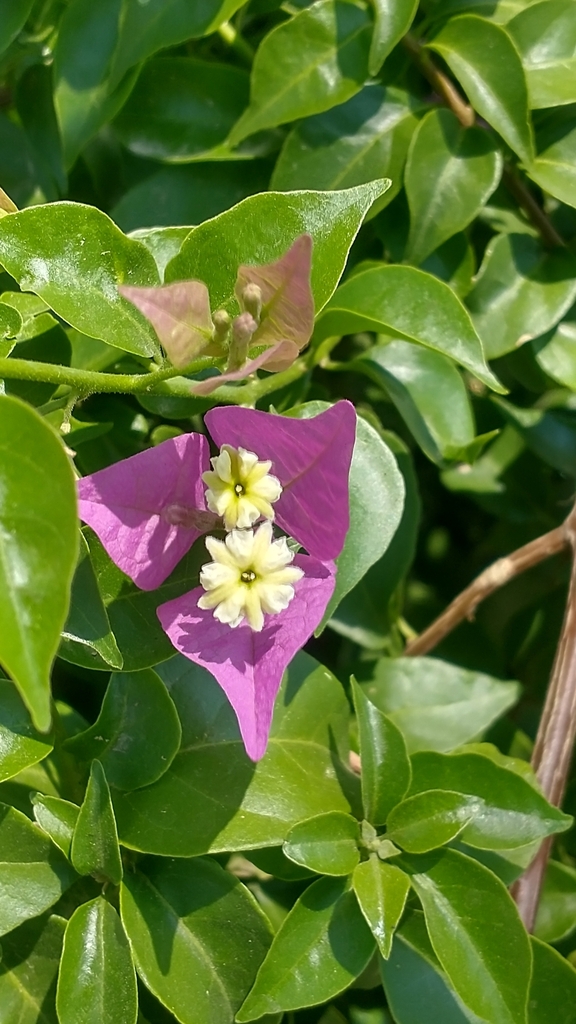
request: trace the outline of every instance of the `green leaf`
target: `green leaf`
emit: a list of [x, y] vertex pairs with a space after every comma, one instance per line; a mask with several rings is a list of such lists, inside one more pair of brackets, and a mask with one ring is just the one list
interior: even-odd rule
[[526, 443], [538, 456], [561, 472], [571, 477], [576, 477], [576, 426], [570, 415], [562, 415], [562, 411], [545, 411], [541, 409], [516, 407], [509, 402], [499, 401], [498, 405], [505, 418], [512, 424]]
[[537, 913], [534, 934], [544, 942], [555, 943], [560, 941], [571, 934], [576, 928], [576, 871], [573, 867], [551, 860], [548, 864]]
[[250, 104], [230, 134], [229, 143], [233, 146], [257, 131], [315, 114], [344, 102], [361, 89], [368, 75], [368, 55], [371, 31], [370, 17], [364, 8], [338, 0], [319, 0], [286, 22], [280, 24], [265, 36], [257, 51], [252, 70]]
[[533, 970], [528, 1007], [528, 1024], [576, 1024], [576, 971], [558, 952], [536, 938], [531, 937], [533, 960]]
[[117, 290], [118, 284], [155, 285], [159, 282], [155, 262], [145, 246], [135, 240], [127, 239], [111, 220], [99, 210], [81, 204], [62, 202], [28, 209], [2, 219], [0, 223], [0, 261], [25, 291], [33, 291], [46, 301], [57, 314], [78, 330], [91, 337], [103, 339], [110, 345], [138, 355], [150, 356], [158, 351], [158, 343], [152, 328], [132, 304], [121, 298]]
[[236, 879], [214, 862], [202, 859], [169, 861], [147, 857], [136, 870], [126, 874], [121, 891], [121, 914], [140, 976], [151, 991], [183, 1024], [232, 1024], [236, 1012], [248, 991], [270, 944], [271, 937], [270, 926], [249, 891]]
[[463, 128], [452, 111], [441, 109], [430, 111], [418, 126], [412, 138], [405, 171], [405, 184], [410, 212], [410, 232], [405, 257], [407, 261], [418, 264], [450, 237], [467, 226], [476, 216], [498, 184], [502, 170], [502, 158], [495, 140], [484, 130], [477, 128]]
[[4, 935], [28, 919], [40, 915], [56, 902], [77, 876], [62, 854], [53, 844], [48, 837], [23, 814], [14, 808], [0, 803], [0, 935]]
[[0, 398], [0, 490], [3, 496], [0, 520], [0, 661], [13, 678], [37, 728], [46, 732], [50, 725], [50, 667], [57, 649], [59, 635], [66, 616], [71, 581], [77, 554], [77, 525], [74, 475], [68, 459], [58, 438], [36, 413], [17, 399], [4, 396]]
[[492, 389], [501, 393], [505, 390], [486, 365], [480, 340], [467, 312], [449, 286], [431, 275], [412, 267], [381, 265], [357, 273], [346, 281], [336, 292], [323, 313], [316, 328], [315, 337], [318, 341], [328, 337], [368, 330], [399, 336], [446, 355], [469, 370]]
[[461, 839], [471, 846], [491, 850], [505, 850], [523, 846], [570, 827], [573, 819], [548, 803], [545, 799], [531, 784], [514, 772], [500, 766], [481, 754], [467, 753], [449, 755], [429, 752], [420, 752], [412, 756], [412, 781], [409, 796], [431, 789], [448, 790], [475, 798], [481, 803], [474, 817], [461, 834]]
[[75, 804], [57, 797], [36, 793], [32, 799], [34, 818], [36, 822], [40, 827], [60, 849], [69, 860], [70, 858], [72, 840], [79, 813], [79, 807]]
[[25, 923], [2, 939], [2, 961], [0, 965], [0, 1004], [2, 1008], [3, 1024], [58, 1024], [54, 1002], [58, 970], [66, 921], [57, 915], [41, 917]]
[[371, 854], [368, 860], [361, 863], [355, 868], [353, 875], [353, 887], [361, 910], [377, 942], [380, 954], [385, 960], [389, 957], [396, 928], [402, 916], [410, 886], [410, 878], [396, 866], [381, 861], [376, 854]]
[[375, 23], [369, 57], [369, 69], [371, 75], [376, 75], [385, 59], [400, 40], [407, 32], [411, 25], [418, 7], [418, 0], [375, 0]]
[[272, 175], [271, 188], [283, 191], [295, 189], [341, 189], [365, 183], [384, 176], [391, 179], [392, 185], [374, 204], [370, 212], [371, 217], [391, 201], [402, 187], [402, 173], [410, 140], [417, 123], [417, 115], [424, 105], [417, 98], [399, 89], [369, 84], [348, 101], [314, 117], [305, 119], [293, 128], [286, 139]]
[[364, 970], [374, 952], [374, 941], [346, 879], [321, 878], [310, 886], [295, 904], [282, 925], [259, 972], [252, 990], [236, 1017], [239, 1022], [252, 1021], [266, 1014], [325, 1002], [344, 990]]
[[5, 50], [21, 30], [27, 20], [33, 5], [33, 0], [3, 0], [2, 21], [0, 24], [0, 53]]
[[53, 101], [53, 70], [51, 65], [38, 62], [30, 64], [19, 77], [16, 86], [15, 101], [18, 114], [34, 154], [35, 164], [42, 189], [48, 200], [54, 201], [67, 191], [67, 180], [63, 165], [63, 153]]
[[519, 51], [525, 71], [531, 108], [543, 108], [576, 102], [576, 11], [571, 0], [546, 0], [522, 11], [508, 23], [507, 29]]
[[411, 882], [422, 903], [428, 931], [433, 948], [452, 985], [466, 1006], [490, 1024], [525, 1024], [531, 968], [531, 958], [529, 942], [515, 906], [503, 883], [479, 863], [455, 851], [447, 850], [420, 858], [411, 858]]
[[136, 1024], [138, 1009], [136, 977], [129, 945], [120, 920], [114, 908], [101, 896], [76, 908], [67, 925], [58, 980], [57, 1009], [60, 1024], [132, 1024]]
[[[187, 237], [179, 253], [166, 267], [166, 282], [191, 278], [201, 279], [208, 285], [213, 310], [224, 306], [233, 312], [237, 311], [234, 290], [238, 266], [242, 264], [266, 264], [281, 257], [299, 234], [310, 233], [314, 243], [312, 277], [311, 281], [317, 313], [326, 303], [334, 291], [345, 265], [349, 250], [365, 215], [376, 199], [386, 191], [388, 183], [382, 180], [335, 192], [304, 192], [286, 193], [266, 192], [249, 197], [231, 209], [193, 229]], [[258, 224], [258, 234], [254, 234], [254, 224]]]
[[475, 432], [472, 408], [467, 390], [460, 374], [452, 361], [439, 353], [402, 340], [391, 340], [370, 348], [362, 357], [353, 363], [353, 367], [366, 373], [380, 385], [393, 401], [421, 448], [432, 461], [439, 463], [456, 456], [473, 441]]
[[231, 66], [183, 57], [156, 58], [145, 64], [130, 97], [115, 120], [113, 127], [123, 144], [133, 152], [143, 157], [178, 163], [201, 159], [227, 158], [231, 155], [223, 144], [230, 130], [249, 102], [249, 76], [245, 70]]
[[123, 665], [123, 659], [111, 629], [109, 619], [98, 588], [98, 584], [90, 558], [90, 552], [83, 534], [80, 535], [80, 556], [72, 583], [69, 614], [62, 633], [63, 640], [58, 653], [65, 660], [90, 667], [94, 664], [95, 654], [113, 668], [120, 669]]
[[128, 235], [144, 244], [154, 258], [156, 263], [160, 280], [163, 281], [165, 268], [168, 262], [178, 254], [183, 242], [192, 228], [188, 226], [177, 226], [179, 227], [144, 228], [135, 230]]
[[359, 862], [360, 829], [357, 820], [340, 811], [332, 811], [297, 823], [290, 830], [283, 845], [284, 854], [293, 862], [320, 874], [336, 876], [350, 874]]
[[576, 127], [572, 121], [567, 124], [567, 130], [548, 145], [528, 167], [528, 172], [531, 178], [542, 188], [551, 195], [572, 207], [576, 207]]
[[402, 734], [370, 699], [352, 677], [352, 691], [357, 718], [362, 768], [361, 779], [363, 808], [366, 819], [374, 825], [381, 825], [385, 823], [392, 808], [402, 800], [409, 788], [411, 779], [411, 768]]
[[482, 673], [467, 670], [435, 658], [382, 658], [377, 664], [373, 680], [362, 687], [368, 698], [390, 717], [403, 734], [410, 754], [422, 750], [449, 751], [480, 735], [499, 717], [515, 704], [519, 696], [519, 684], [511, 682], [502, 682]]
[[521, 61], [514, 44], [503, 28], [473, 14], [451, 18], [429, 45], [441, 55], [463, 87], [473, 108], [497, 131], [522, 160], [528, 162], [534, 157], [534, 147], [531, 123], [529, 119], [527, 88]]
[[482, 801], [460, 793], [437, 789], [431, 789], [412, 796], [395, 806], [388, 817], [386, 835], [390, 840], [410, 853], [425, 853], [444, 845], [456, 837], [482, 808]]
[[27, 710], [13, 684], [9, 680], [0, 679], [0, 783], [15, 776], [25, 768], [42, 760], [52, 751], [53, 745], [51, 737], [38, 733], [33, 727]]
[[100, 878], [109, 879], [114, 885], [119, 884], [123, 875], [115, 818], [106, 777], [99, 761], [93, 761], [87, 788], [74, 831], [71, 850], [71, 857], [73, 865], [80, 874], [92, 874]]
[[513, 350], [523, 343], [544, 333], [556, 324], [570, 308], [576, 297], [576, 256], [565, 250], [546, 251], [538, 240], [527, 234], [506, 234], [497, 236], [489, 244], [473, 290], [469, 294], [466, 301], [489, 359]]
[[104, 770], [109, 784], [120, 790], [130, 791], [153, 783], [168, 769], [180, 747], [181, 727], [175, 706], [163, 682], [153, 670], [145, 670], [140, 672], [112, 674], [97, 721], [87, 730], [66, 741], [65, 747], [79, 761], [89, 761], [97, 757]]
[[459, 298], [465, 297], [472, 288], [474, 274], [476, 269], [475, 254], [468, 237], [465, 233], [460, 232], [453, 236], [425, 259], [421, 268], [449, 284]]
[[[153, 785], [129, 794], [115, 794], [115, 807], [121, 840], [125, 845], [147, 852], [171, 856], [196, 856], [203, 853], [281, 845], [289, 829], [298, 821], [333, 810], [349, 812], [352, 799], [356, 807], [358, 781], [344, 766], [348, 759], [347, 739], [349, 708], [344, 692], [333, 674], [302, 652], [290, 664], [276, 703], [267, 755], [256, 765], [247, 758], [238, 730], [236, 718], [222, 690], [210, 674], [179, 655], [158, 668], [178, 711], [183, 731], [181, 750], [163, 776]], [[186, 807], [185, 815], [174, 809]]]
[[542, 337], [534, 340], [532, 346], [537, 361], [542, 370], [559, 383], [566, 386], [572, 390], [576, 390], [576, 323], [572, 320], [566, 320]]
[[22, 329], [23, 323], [22, 317], [18, 311], [5, 303], [2, 296], [2, 301], [0, 305], [0, 339], [15, 339]]

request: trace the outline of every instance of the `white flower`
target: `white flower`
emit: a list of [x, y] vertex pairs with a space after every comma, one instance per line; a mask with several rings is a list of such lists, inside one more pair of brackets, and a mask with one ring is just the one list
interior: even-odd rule
[[207, 505], [210, 510], [223, 518], [226, 530], [250, 528], [261, 516], [271, 521], [274, 517], [274, 511], [271, 503], [277, 501], [282, 491], [282, 487], [278, 479], [270, 473], [272, 461], [259, 461], [257, 455], [240, 447], [236, 449], [228, 445], [223, 445], [219, 455], [211, 460], [213, 470], [202, 474], [203, 480], [207, 486], [206, 497]]
[[276, 614], [287, 608], [294, 595], [294, 583], [304, 575], [302, 570], [290, 565], [293, 558], [285, 537], [274, 540], [271, 523], [265, 522], [256, 530], [234, 530], [222, 541], [210, 537], [206, 537], [206, 545], [214, 561], [203, 566], [200, 573], [200, 584], [208, 592], [200, 597], [197, 605], [203, 609], [214, 609], [214, 618], [235, 628], [245, 619], [254, 631], [261, 631], [264, 624], [264, 614]]

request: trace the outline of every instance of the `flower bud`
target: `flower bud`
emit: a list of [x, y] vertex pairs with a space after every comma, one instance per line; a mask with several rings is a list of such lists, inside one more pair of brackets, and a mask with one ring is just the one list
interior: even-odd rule
[[255, 283], [248, 283], [241, 292], [241, 300], [244, 310], [252, 315], [259, 325], [262, 309], [263, 300], [261, 288]]
[[231, 317], [225, 309], [219, 309], [212, 315], [212, 319], [214, 327], [213, 340], [218, 344], [224, 347], [227, 343], [229, 338], [231, 323]]
[[228, 364], [227, 370], [236, 370], [243, 366], [247, 359], [251, 340], [254, 333], [258, 326], [257, 322], [249, 312], [244, 312], [233, 320], [232, 325], [232, 336], [230, 344]]

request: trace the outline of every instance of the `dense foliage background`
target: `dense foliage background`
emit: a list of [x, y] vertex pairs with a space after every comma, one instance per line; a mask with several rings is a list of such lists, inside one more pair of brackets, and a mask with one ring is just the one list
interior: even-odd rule
[[[403, 657], [403, 650], [486, 565], [563, 523], [573, 503], [576, 463], [576, 6], [572, 0], [315, 0], [68, 0], [2, 0], [0, 10], [0, 208], [0, 377], [6, 378], [0, 413], [0, 681], [0, 1024], [226, 1024], [235, 1020], [317, 1024], [575, 1024], [576, 1013], [576, 843], [570, 821], [540, 796], [529, 762], [563, 618], [571, 563], [562, 551], [498, 590], [426, 658]], [[72, 470], [86, 475], [184, 432], [203, 429], [203, 412], [220, 401], [300, 416], [304, 402], [332, 403], [352, 399], [360, 418], [351, 481], [352, 526], [327, 627], [296, 657], [278, 703], [269, 752], [255, 769], [244, 753], [233, 714], [211, 676], [175, 653], [155, 618], [156, 606], [194, 586], [202, 556], [194, 549], [157, 593], [140, 592], [119, 572], [86, 527], [78, 545]], [[115, 286], [197, 278], [209, 284], [214, 309], [229, 303], [237, 266], [277, 260], [303, 231], [313, 235], [317, 323], [310, 346], [288, 371], [222, 387], [205, 399], [190, 395], [190, 373], [142, 388], [136, 376], [158, 372], [159, 346], [146, 320], [127, 316]], [[543, 838], [557, 833], [531, 946], [506, 890], [529, 864]], [[348, 745], [361, 756], [363, 781], [349, 766]], [[576, 785], [570, 779], [563, 811], [576, 808]], [[49, 666], [55, 706], [50, 727]]]

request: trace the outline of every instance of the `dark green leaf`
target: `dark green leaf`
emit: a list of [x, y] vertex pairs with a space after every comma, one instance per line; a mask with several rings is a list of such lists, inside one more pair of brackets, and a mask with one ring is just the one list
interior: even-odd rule
[[387, 56], [409, 29], [418, 8], [418, 0], [375, 0], [375, 24], [370, 51], [369, 64], [370, 74], [375, 75], [379, 70], [384, 60]]
[[139, 870], [126, 874], [121, 891], [121, 913], [139, 973], [150, 990], [184, 1024], [232, 1024], [236, 1012], [248, 991], [270, 944], [271, 936], [269, 924], [246, 888], [218, 865], [208, 860], [167, 860], [148, 858], [139, 865]]
[[533, 972], [528, 1005], [528, 1024], [576, 1024], [576, 971], [558, 952], [532, 936], [531, 940], [533, 959]]
[[359, 862], [360, 829], [357, 820], [339, 811], [332, 811], [298, 823], [291, 828], [283, 845], [283, 850], [286, 856], [295, 863], [321, 874], [337, 876], [350, 874]]
[[529, 167], [530, 177], [542, 188], [553, 196], [572, 207], [576, 207], [576, 128], [572, 121], [568, 131], [555, 140], [543, 150]]
[[311, 885], [296, 903], [282, 925], [258, 974], [254, 987], [236, 1017], [240, 1023], [255, 1020], [265, 1014], [325, 1002], [343, 990], [364, 970], [374, 951], [374, 941], [346, 879], [323, 878]]
[[2, 14], [2, 20], [0, 24], [0, 52], [4, 51], [18, 34], [23, 27], [27, 19], [33, 5], [33, 0], [4, 0]]
[[458, 233], [451, 238], [426, 258], [422, 264], [422, 269], [438, 277], [450, 285], [460, 299], [466, 296], [472, 287], [476, 264], [474, 251], [466, 234]]
[[152, 784], [168, 769], [179, 749], [181, 737], [181, 728], [175, 706], [162, 681], [153, 670], [145, 670], [140, 672], [112, 674], [97, 721], [86, 731], [78, 734], [66, 742], [66, 749], [82, 762], [97, 758], [102, 765], [109, 783], [117, 789], [129, 791]]
[[123, 665], [123, 659], [111, 630], [109, 619], [98, 588], [98, 584], [90, 558], [90, 551], [82, 533], [80, 543], [80, 556], [72, 583], [69, 614], [62, 633], [63, 641], [58, 652], [59, 656], [73, 663], [93, 667], [96, 655], [113, 668], [120, 669]]
[[74, 831], [71, 850], [71, 857], [73, 865], [80, 874], [93, 874], [99, 878], [107, 879], [118, 885], [122, 878], [122, 867], [115, 821], [107, 780], [99, 761], [93, 761], [85, 797], [80, 810]]
[[[46, 731], [50, 725], [50, 686], [49, 673], [67, 611], [69, 590], [77, 554], [77, 524], [74, 476], [68, 459], [57, 437], [35, 412], [18, 400], [0, 396], [0, 489], [3, 495], [0, 523], [2, 539], [0, 545], [0, 660], [15, 682], [37, 728]], [[2, 223], [19, 214], [3, 218]]]
[[519, 433], [526, 444], [531, 449], [546, 462], [570, 477], [576, 477], [576, 425], [570, 415], [562, 415], [562, 410], [554, 411], [546, 411], [536, 408], [525, 409], [500, 400], [498, 404], [505, 417]]
[[357, 718], [362, 768], [361, 779], [363, 807], [366, 819], [374, 825], [380, 825], [385, 823], [392, 808], [402, 800], [410, 786], [411, 769], [403, 737], [392, 721], [385, 716], [379, 708], [368, 699], [364, 692], [353, 678], [352, 689]]
[[78, 907], [67, 924], [58, 981], [57, 1006], [59, 1024], [135, 1024], [138, 1012], [136, 978], [129, 945], [120, 920], [114, 908], [102, 896]]
[[460, 793], [436, 789], [431, 789], [412, 796], [395, 806], [388, 817], [386, 835], [390, 840], [410, 853], [425, 853], [444, 845], [456, 837], [482, 808], [482, 801]]
[[41, 917], [25, 923], [2, 939], [2, 961], [0, 965], [0, 1002], [3, 1024], [58, 1024], [54, 1000], [65, 925], [65, 920], [57, 915]]
[[58, 199], [66, 190], [67, 184], [63, 163], [62, 147], [54, 107], [52, 69], [50, 65], [42, 63], [32, 63], [18, 79], [15, 99], [18, 113], [34, 153], [37, 170], [46, 197], [50, 200]]
[[382, 861], [376, 854], [371, 854], [368, 860], [363, 862], [356, 867], [353, 874], [353, 887], [361, 909], [378, 945], [379, 952], [385, 960], [389, 957], [395, 930], [402, 916], [410, 886], [410, 878], [397, 867]]
[[573, 932], [576, 928], [576, 870], [572, 867], [551, 859], [548, 865], [539, 903], [534, 931], [535, 935], [544, 942], [558, 942]]
[[549, 107], [576, 102], [576, 10], [571, 0], [546, 0], [522, 11], [508, 23], [507, 28], [520, 53], [526, 76], [531, 108]]
[[62, 851], [69, 860], [70, 857], [72, 840], [79, 813], [79, 807], [75, 804], [57, 797], [38, 793], [32, 798], [34, 818], [36, 822], [40, 827]]
[[32, 725], [29, 714], [13, 684], [6, 680], [0, 678], [0, 783], [16, 775], [25, 768], [40, 761], [48, 755], [53, 747], [51, 737], [38, 733]]

